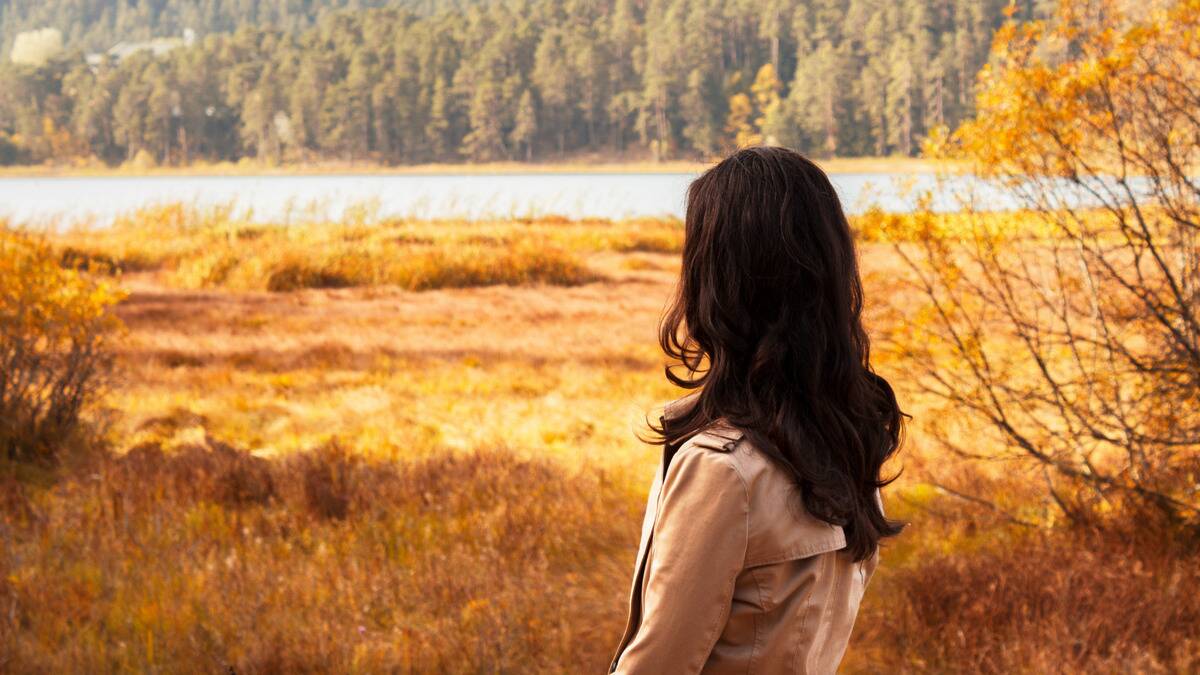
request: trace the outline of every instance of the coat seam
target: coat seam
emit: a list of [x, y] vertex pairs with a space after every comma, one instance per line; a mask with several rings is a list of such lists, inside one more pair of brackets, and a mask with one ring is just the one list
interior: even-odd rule
[[[796, 662], [800, 657], [803, 640], [804, 632], [811, 614], [809, 610], [809, 606], [816, 591], [817, 584], [815, 578], [809, 589], [801, 606], [804, 608], [804, 614], [797, 631], [794, 644], [795, 648], [793, 653], [789, 670], [796, 673]], [[824, 578], [824, 564], [819, 578]], [[807, 658], [805, 665], [807, 669]]]
[[[823, 623], [828, 623], [828, 616], [830, 613], [830, 600], [838, 598], [842, 580], [842, 575], [833, 575], [833, 582], [824, 604], [823, 602], [821, 619]], [[818, 656], [822, 656], [828, 647], [827, 642], [818, 646], [817, 651]]]
[[759, 602], [762, 611], [754, 615], [754, 640], [751, 651], [746, 670], [747, 675], [754, 673], [754, 661], [759, 652], [760, 634], [760, 622], [762, 618], [769, 610], [763, 595], [761, 583], [758, 577], [757, 571], [753, 569], [748, 569], [754, 583], [758, 594]]

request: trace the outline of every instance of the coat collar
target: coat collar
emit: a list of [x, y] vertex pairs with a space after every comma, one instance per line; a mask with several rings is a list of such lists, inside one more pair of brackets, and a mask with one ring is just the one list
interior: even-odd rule
[[680, 416], [686, 413], [699, 398], [701, 391], [695, 391], [674, 400], [668, 403], [664, 406], [662, 417], [665, 419], [672, 419]]

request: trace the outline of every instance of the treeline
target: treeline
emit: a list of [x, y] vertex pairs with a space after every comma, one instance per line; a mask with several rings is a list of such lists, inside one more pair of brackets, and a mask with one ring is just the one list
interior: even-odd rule
[[0, 50], [8, 55], [19, 33], [48, 27], [58, 29], [68, 47], [91, 51], [104, 51], [119, 41], [140, 41], [158, 37], [182, 35], [185, 30], [191, 30], [202, 36], [212, 33], [229, 33], [245, 25], [286, 30], [296, 30], [309, 27], [322, 15], [344, 9], [352, 10], [386, 6], [395, 8], [401, 7], [424, 13], [462, 7], [479, 0], [0, 0]]
[[89, 66], [80, 50], [70, 48], [40, 64], [8, 63], [0, 67], [0, 163], [93, 158], [114, 164], [135, 159], [165, 164], [257, 158], [266, 161], [369, 160], [387, 163], [551, 158], [580, 153], [652, 155], [658, 158], [705, 157], [740, 143], [774, 141], [826, 156], [913, 154], [931, 127], [955, 124], [972, 113], [974, 75], [986, 60], [993, 32], [1005, 19], [1007, 0], [738, 0], [516, 0], [476, 3], [434, 12], [392, 7], [320, 13], [311, 26], [291, 29], [243, 26], [230, 34], [213, 34], [157, 57], [147, 51]]

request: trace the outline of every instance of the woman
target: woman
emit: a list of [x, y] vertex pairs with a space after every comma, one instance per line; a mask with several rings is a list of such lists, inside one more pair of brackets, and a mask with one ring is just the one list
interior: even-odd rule
[[876, 565], [880, 539], [898, 534], [901, 524], [885, 518], [879, 496], [882, 464], [899, 448], [903, 417], [889, 384], [870, 369], [868, 340], [861, 323], [863, 299], [852, 234], [832, 185], [816, 164], [785, 148], [744, 148], [707, 171], [689, 187], [681, 281], [659, 332], [665, 354], [683, 365], [682, 375], [667, 367], [668, 380], [695, 392], [667, 406], [654, 431], [664, 453], [647, 505], [631, 595], [629, 622], [610, 670], [625, 674], [726, 673], [832, 673], [842, 658], [865, 586]]

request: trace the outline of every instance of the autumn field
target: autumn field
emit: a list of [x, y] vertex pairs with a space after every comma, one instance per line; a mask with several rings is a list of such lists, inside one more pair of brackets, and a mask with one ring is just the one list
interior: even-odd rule
[[[905, 214], [869, 210], [851, 219], [861, 261], [873, 367], [891, 382], [910, 420], [884, 496], [885, 511], [908, 526], [883, 544], [842, 670], [851, 673], [1192, 673], [1200, 671], [1200, 163], [1200, 1], [998, 4], [984, 23], [905, 2], [825, 12], [765, 22], [746, 4], [726, 42], [693, 36], [724, 81], [644, 62], [663, 33], [616, 29], [596, 43], [639, 62], [607, 72], [624, 82], [599, 117], [600, 97], [581, 112], [559, 86], [576, 82], [545, 59], [600, 37], [549, 30], [566, 13], [550, 12], [510, 47], [492, 44], [505, 2], [469, 22], [409, 20], [388, 12], [336, 15], [279, 36], [253, 29], [91, 70], [55, 28], [24, 32], [21, 62], [0, 68], [1, 158], [34, 175], [145, 172], [337, 171], [379, 161], [435, 172], [466, 158], [489, 170], [540, 171], [604, 144], [626, 145], [638, 119], [640, 155], [669, 160], [676, 169], [733, 147], [779, 142], [816, 155], [900, 153], [903, 166], [960, 170], [1003, 190], [1020, 209], [994, 213], [968, 200], [957, 213], [934, 213], [927, 193]], [[60, 221], [45, 229], [0, 221], [0, 673], [219, 672], [583, 673], [605, 669], [623, 623], [644, 498], [658, 457], [638, 436], [658, 407], [681, 394], [664, 379], [656, 326], [679, 272], [683, 227], [677, 219], [530, 218], [474, 221], [378, 219], [352, 208], [341, 221], [257, 222], [229, 208], [167, 204], [126, 214], [102, 229]], [[399, 67], [429, 61], [408, 48], [452, 38], [463, 54], [506, 68], [503, 106], [483, 69]], [[841, 56], [864, 63], [855, 87], [827, 87]], [[342, 66], [326, 88], [309, 86], [324, 49]], [[793, 44], [845, 22], [847, 41]], [[951, 43], [928, 40], [926, 19], [936, 15]], [[290, 105], [270, 85], [301, 82]], [[655, 10], [642, 23], [661, 28], [674, 12]], [[603, 26], [640, 25], [622, 10]], [[132, 128], [152, 110], [166, 123]], [[775, 31], [766, 42], [738, 25]], [[53, 48], [33, 60], [29, 41]], [[400, 103], [426, 112], [390, 116]]]
[[[176, 206], [133, 213], [107, 230], [7, 236], [10, 248], [86, 279], [87, 302], [114, 303], [112, 375], [83, 432], [64, 437], [59, 466], [10, 461], [2, 465], [0, 580], [0, 670], [9, 672], [118, 671], [596, 672], [603, 668], [621, 628], [644, 496], [657, 457], [635, 437], [655, 407], [680, 394], [663, 379], [654, 331], [678, 270], [681, 224], [674, 220], [315, 223], [284, 228]], [[962, 482], [1033, 517], [1046, 512], [1028, 471], [1015, 464], [978, 465], [942, 450], [933, 423], [956, 413], [918, 388], [908, 356], [923, 302], [905, 259], [928, 230], [960, 227], [963, 216], [916, 217], [871, 213], [856, 220], [877, 369], [895, 384], [912, 419], [896, 482], [885, 494], [887, 512], [911, 523], [905, 534], [886, 544], [844, 666], [847, 672], [1064, 671], [1183, 672], [1196, 665], [1200, 603], [1179, 592], [1200, 580], [1179, 549], [1140, 539], [1137, 528], [1076, 531], [1023, 525], [953, 491]], [[1021, 215], [996, 216], [990, 223], [1018, 223]]]

